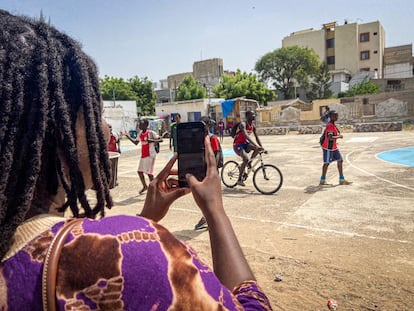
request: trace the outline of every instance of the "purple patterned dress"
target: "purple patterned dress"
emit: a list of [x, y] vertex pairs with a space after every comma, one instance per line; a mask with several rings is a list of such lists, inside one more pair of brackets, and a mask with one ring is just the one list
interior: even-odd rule
[[[86, 219], [72, 230], [61, 253], [58, 269], [56, 294], [60, 310], [239, 310], [272, 310], [268, 299], [254, 281], [245, 282], [236, 287], [232, 292], [222, 285], [211, 269], [200, 260], [192, 249], [178, 240], [162, 226], [145, 218], [128, 216], [113, 216], [95, 220]], [[3, 260], [0, 266], [0, 311], [11, 310], [42, 310], [42, 299], [41, 282], [44, 257], [52, 239], [65, 222], [60, 221], [25, 244], [13, 254]]]

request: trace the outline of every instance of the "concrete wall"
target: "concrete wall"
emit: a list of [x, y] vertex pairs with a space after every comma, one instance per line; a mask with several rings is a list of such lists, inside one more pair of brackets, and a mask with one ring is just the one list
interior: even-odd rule
[[194, 113], [198, 113], [202, 116], [208, 114], [208, 107], [209, 99], [197, 99], [199, 100], [194, 100], [175, 102], [172, 103], [156, 104], [155, 110], [157, 116], [165, 118], [166, 117], [176, 113], [180, 113], [182, 122], [195, 121], [190, 119]]
[[104, 118], [108, 124], [111, 124], [112, 128], [115, 133], [119, 133], [123, 131], [135, 130], [137, 125], [138, 118], [136, 105], [136, 101], [103, 101], [104, 110], [103, 115]]
[[319, 56], [320, 60], [326, 62], [325, 35], [325, 30], [320, 30], [309, 29], [307, 30], [299, 31], [291, 33], [290, 35], [282, 39], [282, 47], [298, 46], [311, 48]]
[[170, 74], [167, 78], [168, 84], [168, 88], [170, 89], [174, 89], [178, 88], [178, 87], [185, 77], [189, 76], [193, 76], [193, 73], [191, 72], [184, 72], [186, 73], [182, 73], [171, 75]]
[[[284, 105], [277, 102], [272, 102], [271, 106], [258, 109], [256, 121], [258, 127], [268, 128], [275, 127], [287, 127], [291, 128], [297, 126], [300, 128], [304, 126], [321, 125], [320, 116], [325, 106], [329, 106], [331, 110], [336, 110], [339, 114], [338, 124], [372, 123], [401, 121], [402, 122], [414, 122], [414, 91], [405, 91], [403, 92], [384, 92], [384, 93], [336, 99], [314, 100], [311, 105], [311, 109], [304, 110], [298, 105], [294, 106]], [[385, 128], [389, 125], [384, 125]]]
[[412, 78], [413, 76], [413, 66], [412, 64], [407, 62], [408, 63], [403, 63], [390, 65], [386, 65], [384, 69], [384, 79], [395, 78]]

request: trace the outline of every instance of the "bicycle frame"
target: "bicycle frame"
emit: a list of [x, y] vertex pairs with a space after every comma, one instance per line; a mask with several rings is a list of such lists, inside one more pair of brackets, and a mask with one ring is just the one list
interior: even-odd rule
[[247, 169], [246, 173], [247, 175], [251, 172], [256, 170], [256, 167], [259, 163], [260, 161], [260, 166], [264, 165], [263, 164], [262, 152], [258, 152], [260, 153], [252, 160], [251, 166], [250, 168], [246, 167]]

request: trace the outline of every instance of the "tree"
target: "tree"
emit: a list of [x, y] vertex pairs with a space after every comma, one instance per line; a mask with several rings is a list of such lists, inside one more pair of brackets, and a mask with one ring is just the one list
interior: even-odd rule
[[332, 92], [329, 88], [332, 83], [332, 78], [329, 72], [328, 66], [325, 62], [321, 62], [318, 72], [312, 77], [310, 84], [310, 90], [307, 94], [307, 98], [311, 100], [316, 99], [324, 99], [328, 98], [332, 96]]
[[139, 111], [144, 115], [151, 115], [155, 113], [156, 94], [152, 87], [152, 82], [146, 77], [141, 79], [137, 76], [135, 76], [128, 80], [129, 84], [132, 91], [135, 95], [137, 104], [138, 111]]
[[371, 81], [367, 81], [367, 79], [363, 79], [365, 80], [360, 83], [356, 84], [347, 91], [343, 93], [338, 94], [338, 97], [351, 97], [357, 95], [372, 94], [379, 93], [380, 91], [379, 87], [374, 83]]
[[196, 99], [205, 98], [206, 96], [206, 92], [205, 88], [201, 87], [199, 84], [192, 76], [188, 75], [183, 80], [177, 88], [176, 99], [178, 101]]
[[311, 49], [307, 48], [303, 48], [296, 46], [280, 48], [266, 54], [257, 61], [255, 65], [255, 69], [258, 73], [261, 81], [272, 84], [275, 88], [283, 93], [286, 98], [292, 98], [296, 97], [295, 91], [295, 87], [300, 86], [308, 89], [309, 83], [309, 77], [317, 73], [319, 66], [319, 59], [316, 53]]
[[132, 90], [130, 84], [122, 78], [117, 78], [106, 76], [102, 79], [100, 79], [100, 85], [101, 93], [103, 100], [136, 100], [136, 96]]
[[265, 104], [269, 101], [275, 98], [274, 92], [267, 88], [265, 84], [257, 80], [257, 76], [255, 74], [243, 72], [243, 73], [238, 69], [235, 75], [228, 75], [224, 74], [220, 83], [213, 88], [214, 96], [227, 99], [235, 98], [240, 97], [245, 97], [249, 99], [254, 99], [261, 103]]

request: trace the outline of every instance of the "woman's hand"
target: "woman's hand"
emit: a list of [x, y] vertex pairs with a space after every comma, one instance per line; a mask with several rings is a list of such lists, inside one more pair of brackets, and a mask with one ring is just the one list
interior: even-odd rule
[[150, 182], [143, 209], [140, 215], [157, 222], [161, 220], [165, 216], [168, 211], [170, 206], [175, 200], [192, 191], [188, 188], [179, 188], [177, 179], [171, 177], [171, 175], [177, 175], [177, 170], [173, 169], [172, 168], [178, 156], [174, 155], [159, 174]]
[[216, 165], [216, 160], [213, 152], [211, 147], [209, 135], [208, 137], [207, 135], [204, 142], [205, 146], [205, 157], [207, 166], [206, 177], [202, 181], [198, 181], [196, 177], [188, 173], [186, 177], [188, 184], [189, 184], [194, 198], [197, 204], [200, 208], [206, 218], [210, 214], [218, 210], [223, 210], [221, 187], [221, 184]]

